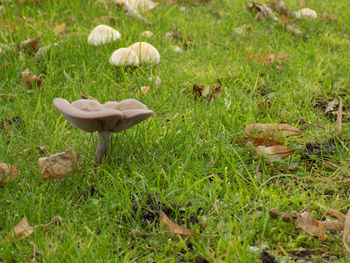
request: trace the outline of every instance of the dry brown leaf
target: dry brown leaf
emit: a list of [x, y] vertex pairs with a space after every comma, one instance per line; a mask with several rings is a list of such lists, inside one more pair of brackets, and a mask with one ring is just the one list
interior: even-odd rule
[[246, 141], [247, 146], [255, 146], [253, 147], [260, 146], [273, 146], [282, 145], [285, 143], [278, 141], [266, 138], [263, 138], [252, 136], [248, 138], [244, 138], [245, 143]]
[[283, 0], [271, 0], [270, 3], [270, 7], [275, 11], [284, 15], [292, 17], [293, 15], [293, 13], [287, 5]]
[[15, 240], [16, 238], [15, 239], [16, 235], [18, 239], [21, 240], [30, 235], [34, 232], [33, 227], [30, 226], [27, 218], [25, 217], [22, 218], [22, 219], [13, 229], [7, 236], [5, 239], [7, 242], [11, 242]]
[[63, 23], [60, 24], [54, 27], [53, 30], [57, 35], [61, 34], [65, 29], [66, 25], [67, 24], [63, 22]]
[[345, 218], [344, 226], [343, 237], [343, 243], [345, 247], [345, 248], [350, 254], [350, 249], [348, 245], [348, 244], [350, 241], [350, 207]]
[[323, 227], [323, 228], [332, 232], [341, 231], [344, 229], [344, 223], [343, 223], [339, 221], [328, 219], [324, 220], [326, 221], [319, 221], [319, 222]]
[[265, 4], [260, 2], [250, 2], [252, 3], [247, 3], [246, 6], [249, 11], [250, 12], [256, 14], [256, 20], [264, 20], [268, 18], [275, 20], [276, 18], [271, 8]]
[[71, 176], [80, 169], [79, 159], [81, 155], [73, 150], [66, 150], [66, 151], [52, 155], [48, 157], [39, 158], [39, 165], [42, 175], [43, 173], [42, 179], [50, 179], [61, 178], [67, 176]]
[[300, 9], [304, 8], [306, 5], [307, 0], [301, 0]]
[[331, 22], [337, 22], [337, 16], [326, 12], [323, 12], [320, 16], [321, 19], [326, 19]]
[[[203, 85], [199, 85], [195, 84], [192, 91], [195, 96], [195, 97], [199, 97], [208, 99], [209, 101], [214, 98], [218, 96], [222, 91], [222, 87], [221, 86], [209, 85], [205, 87]], [[184, 92], [182, 91], [182, 93], [186, 93]]]
[[310, 212], [306, 211], [298, 215], [297, 223], [298, 227], [302, 228], [307, 234], [315, 236], [319, 236], [321, 240], [325, 240], [327, 237], [327, 235], [325, 233], [325, 229], [323, 225], [320, 222], [313, 218], [313, 217]]
[[159, 217], [160, 221], [163, 225], [163, 227], [169, 231], [172, 234], [184, 236], [195, 236], [198, 234], [191, 230], [180, 226], [170, 220], [163, 211], [159, 211]]
[[278, 55], [276, 60], [278, 61], [276, 62], [280, 62], [285, 60], [289, 60], [291, 56], [291, 54], [287, 53], [282, 53]]
[[272, 146], [268, 147], [262, 146], [258, 146], [257, 148], [256, 146], [255, 153], [258, 155], [262, 155], [266, 156], [269, 160], [273, 160], [277, 158], [284, 158], [290, 155], [294, 152], [294, 150], [285, 146]]
[[13, 165], [5, 163], [0, 163], [0, 184], [6, 184], [15, 180], [18, 176], [18, 172], [17, 168]]
[[39, 50], [40, 46], [40, 37], [38, 38], [25, 40], [25, 41], [20, 42], [19, 46], [21, 51], [26, 50], [31, 53], [34, 54]]
[[278, 18], [282, 21], [288, 23], [292, 21], [293, 20], [283, 15], [279, 15]]
[[33, 85], [39, 87], [41, 86], [43, 80], [42, 78], [35, 75], [33, 75], [33, 73], [28, 70], [30, 69], [25, 69], [22, 73], [22, 81], [27, 85], [29, 89], [32, 89], [33, 87]]
[[331, 216], [336, 218], [345, 220], [346, 216], [342, 213], [341, 212], [334, 209], [329, 208], [318, 203], [314, 203], [317, 205], [321, 208], [325, 210], [326, 210], [327, 214]]
[[[299, 131], [298, 129], [290, 125], [286, 124], [272, 123], [268, 123], [270, 124], [251, 124], [249, 125], [245, 128], [245, 132], [249, 135], [251, 135], [257, 138], [263, 138], [272, 137], [276, 138], [281, 137], [285, 137], [297, 135]], [[258, 132], [261, 132], [258, 134], [254, 134]]]

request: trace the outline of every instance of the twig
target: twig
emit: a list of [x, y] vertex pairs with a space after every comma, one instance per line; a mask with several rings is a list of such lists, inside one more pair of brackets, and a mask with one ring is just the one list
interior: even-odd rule
[[300, 8], [304, 8], [306, 4], [307, 0], [301, 0]]
[[342, 107], [342, 98], [340, 98], [338, 109], [337, 116], [336, 124], [337, 130], [338, 135], [341, 135], [342, 129], [342, 118], [343, 114]]

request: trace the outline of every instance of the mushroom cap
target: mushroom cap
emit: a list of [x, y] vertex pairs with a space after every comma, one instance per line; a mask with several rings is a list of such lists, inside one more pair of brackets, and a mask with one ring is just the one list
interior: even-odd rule
[[116, 40], [121, 38], [121, 37], [120, 33], [116, 30], [106, 25], [101, 24], [95, 27], [91, 32], [88, 37], [88, 44], [92, 45], [97, 46], [101, 44], [109, 43]]
[[136, 53], [132, 50], [128, 48], [120, 48], [113, 52], [113, 53], [109, 61], [109, 62], [111, 65], [120, 66], [135, 66], [139, 65], [139, 59]]
[[78, 128], [88, 132], [92, 132], [96, 131], [100, 132], [104, 131], [115, 132], [119, 132], [129, 128], [139, 123], [153, 115], [155, 113], [150, 110], [142, 103], [135, 99], [127, 99], [120, 102], [111, 101], [101, 105], [97, 100], [85, 99], [78, 100], [71, 103], [64, 99], [60, 98], [56, 98], [53, 102], [54, 106], [65, 116], [68, 121]]
[[133, 50], [138, 56], [141, 64], [142, 63], [153, 65], [158, 64], [160, 61], [160, 55], [158, 51], [155, 47], [150, 44], [146, 42], [137, 42], [130, 46], [129, 45], [129, 49]]
[[317, 14], [316, 11], [313, 10], [309, 8], [305, 8], [298, 10], [296, 13], [296, 17], [299, 18], [303, 18], [301, 17], [315, 19], [317, 18]]
[[134, 9], [138, 9], [144, 12], [154, 8], [160, 3], [156, 3], [150, 0], [116, 0], [116, 3], [120, 5], [125, 4], [127, 4]]

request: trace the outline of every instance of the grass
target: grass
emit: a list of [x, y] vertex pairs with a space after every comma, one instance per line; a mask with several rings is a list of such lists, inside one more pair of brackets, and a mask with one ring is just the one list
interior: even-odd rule
[[[322, 141], [335, 136], [335, 123], [315, 106], [316, 102], [324, 102], [341, 97], [346, 108], [349, 104], [349, 17], [350, 8], [347, 1], [308, 1], [306, 5], [320, 13], [324, 11], [337, 15], [338, 23], [304, 20], [294, 22], [304, 33], [304, 37], [298, 37], [268, 22], [257, 22], [245, 7], [245, 1], [214, 0], [208, 4], [167, 5], [164, 1], [147, 16], [153, 25], [147, 26], [126, 16], [118, 6], [94, 1], [22, 1], [2, 2], [4, 8], [0, 18], [18, 22], [15, 30], [1, 25], [0, 43], [11, 43], [41, 36], [41, 46], [60, 41], [58, 47], [51, 49], [47, 57], [38, 61], [28, 53], [21, 61], [16, 50], [0, 54], [0, 94], [15, 94], [15, 100], [1, 98], [0, 111], [1, 120], [19, 115], [24, 121], [21, 128], [0, 129], [0, 161], [16, 165], [20, 171], [19, 179], [0, 188], [0, 236], [4, 237], [25, 215], [32, 226], [48, 222], [58, 214], [65, 220], [60, 226], [36, 229], [30, 237], [10, 243], [0, 238], [0, 257], [5, 262], [27, 262], [32, 259], [41, 262], [197, 262], [221, 260], [225, 262], [255, 262], [259, 260], [262, 246], [267, 245], [271, 252], [281, 246], [291, 258], [302, 246], [309, 254], [302, 256], [318, 263], [335, 254], [341, 263], [349, 260], [340, 238], [333, 234], [326, 243], [307, 235], [292, 222], [286, 223], [269, 217], [269, 210], [276, 206], [280, 211], [301, 210], [307, 207], [318, 220], [326, 215], [312, 201], [346, 212], [349, 205], [349, 187], [338, 182], [349, 177], [349, 151], [346, 145], [349, 135], [347, 123], [343, 125], [343, 143], [336, 144], [336, 151], [326, 159], [319, 158], [313, 163], [304, 160], [300, 148], [308, 142]], [[81, 93], [104, 102], [134, 97], [146, 104], [157, 115], [127, 131], [113, 135], [112, 153], [99, 169], [81, 173], [59, 180], [42, 180], [37, 159], [45, 155], [38, 152], [37, 146], [45, 146], [51, 154], [74, 148], [83, 156], [83, 170], [91, 168], [98, 134], [89, 134], [71, 126], [52, 105], [53, 98], [61, 97], [71, 101], [80, 99]], [[249, 123], [285, 122], [303, 129], [302, 135], [286, 141], [299, 149], [294, 155], [270, 165], [254, 155], [254, 149], [237, 144], [237, 138], [244, 137], [244, 127]], [[173, 220], [178, 221], [191, 215], [204, 216], [214, 209], [203, 232], [217, 237], [188, 238], [192, 246], [184, 239], [162, 235], [156, 219], [145, 228], [142, 224], [142, 213], [147, 197], [158, 193], [162, 203], [180, 205], [181, 209], [173, 209]], [[108, 59], [115, 49], [128, 46], [143, 39], [155, 46], [161, 54], [161, 63], [154, 67], [144, 66], [134, 69], [116, 69], [108, 64]], [[93, 19], [109, 15], [116, 19], [109, 25], [121, 32], [122, 40], [93, 48], [87, 44], [87, 36], [94, 26]], [[194, 84], [218, 84], [219, 79], [224, 91], [209, 102], [181, 93], [182, 89], [190, 90]], [[174, 25], [193, 40], [193, 46], [181, 53], [174, 53], [170, 47], [173, 43], [163, 37]], [[287, 53], [293, 55], [281, 68], [276, 64], [268, 66], [252, 62], [246, 63], [244, 57], [250, 54]], [[39, 88], [27, 89], [21, 80], [21, 72], [27, 68], [37, 75], [42, 74], [45, 83]], [[57, 36], [51, 28], [63, 22], [67, 24], [63, 36]], [[132, 229], [155, 234], [146, 238], [131, 236]], [[269, 98], [273, 107], [259, 110], [258, 104]], [[150, 76], [160, 76], [162, 83], [159, 88], [149, 81]], [[240, 26], [252, 29], [241, 36], [232, 32]], [[155, 34], [148, 40], [139, 36], [145, 29]], [[300, 1], [290, 0], [286, 4], [296, 10]], [[150, 91], [144, 95], [139, 91], [142, 85], [150, 85]], [[214, 9], [222, 18], [216, 19], [211, 13]], [[199, 222], [190, 228], [199, 232]], [[302, 125], [301, 118], [311, 125]], [[138, 210], [132, 208], [138, 201]]]

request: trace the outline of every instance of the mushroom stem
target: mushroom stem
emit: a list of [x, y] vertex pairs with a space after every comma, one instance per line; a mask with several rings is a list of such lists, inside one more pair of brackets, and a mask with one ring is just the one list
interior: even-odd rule
[[98, 145], [95, 156], [95, 163], [97, 164], [101, 164], [103, 157], [108, 156], [108, 151], [110, 147], [111, 137], [111, 132], [107, 131], [101, 131], [103, 132], [98, 132]]

